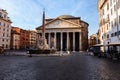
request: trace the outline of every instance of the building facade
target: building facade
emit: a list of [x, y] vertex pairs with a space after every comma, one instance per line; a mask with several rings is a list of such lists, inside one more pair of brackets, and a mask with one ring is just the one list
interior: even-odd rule
[[89, 46], [92, 46], [97, 44], [98, 43], [97, 34], [92, 34], [90, 37], [89, 42]]
[[24, 49], [29, 48], [30, 44], [30, 34], [29, 30], [20, 29], [20, 49]]
[[[47, 45], [48, 43], [49, 48], [54, 48], [58, 50], [59, 51], [67, 51], [65, 50], [73, 51], [82, 51], [87, 49], [88, 47], [88, 23], [85, 22], [80, 19], [80, 17], [76, 17], [69, 15], [64, 15], [60, 16], [54, 19], [45, 19], [45, 23], [46, 31], [45, 35], [47, 40]], [[42, 36], [42, 27], [40, 26], [37, 28], [36, 28], [38, 35], [38, 36]]]
[[98, 6], [99, 20], [99, 29], [100, 39], [100, 43], [104, 45], [111, 44], [117, 44], [119, 43], [120, 45], [120, 0], [98, 0]]
[[11, 23], [12, 23], [8, 16], [8, 12], [7, 14], [6, 10], [0, 9], [0, 45], [5, 49], [10, 49], [10, 45], [11, 31]]
[[34, 30], [30, 30], [30, 46], [31, 48], [35, 48], [36, 47], [36, 43], [37, 39], [36, 41], [37, 36], [37, 32]]
[[11, 32], [11, 36], [10, 49], [24, 49], [32, 47], [30, 48], [34, 47], [32, 48], [36, 47], [36, 35], [37, 35], [36, 31], [30, 30], [25, 30], [18, 27], [14, 27], [12, 26]]
[[13, 49], [20, 49], [20, 28], [16, 27], [12, 27], [11, 32], [11, 37], [10, 48]]

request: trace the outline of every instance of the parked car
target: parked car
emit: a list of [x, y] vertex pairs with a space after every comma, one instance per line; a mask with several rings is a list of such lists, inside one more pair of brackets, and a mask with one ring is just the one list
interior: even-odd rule
[[91, 46], [90, 48], [89, 46], [88, 52], [92, 52], [94, 56], [97, 56], [101, 53], [100, 46]]

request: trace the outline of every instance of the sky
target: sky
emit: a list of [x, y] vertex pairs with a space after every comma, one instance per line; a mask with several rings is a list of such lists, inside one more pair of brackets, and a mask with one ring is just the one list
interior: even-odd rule
[[8, 14], [8, 15], [13, 23], [12, 22], [12, 26], [18, 27], [29, 30], [33, 30], [40, 25], [41, 25], [42, 21], [42, 16], [43, 10], [45, 7], [45, 12], [47, 20], [49, 18], [55, 18], [61, 15], [71, 15], [77, 17], [81, 17], [81, 19], [89, 24], [89, 35], [93, 34], [97, 32], [99, 27], [98, 24], [98, 18], [97, 5], [97, 1], [99, 0], [0, 0], [0, 8], [3, 9], [7, 10]]

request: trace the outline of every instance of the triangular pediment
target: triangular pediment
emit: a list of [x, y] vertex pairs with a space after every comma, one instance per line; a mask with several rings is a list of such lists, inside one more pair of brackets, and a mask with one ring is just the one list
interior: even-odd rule
[[51, 28], [77, 28], [81, 26], [77, 24], [69, 21], [64, 20], [64, 19], [57, 18], [53, 20], [45, 25], [47, 30], [48, 27], [48, 29]]

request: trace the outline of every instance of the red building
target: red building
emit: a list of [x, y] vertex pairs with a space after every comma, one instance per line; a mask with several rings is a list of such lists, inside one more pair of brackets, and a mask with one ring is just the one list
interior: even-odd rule
[[30, 32], [27, 30], [21, 29], [20, 32], [20, 49], [24, 49], [29, 48], [30, 40]]

